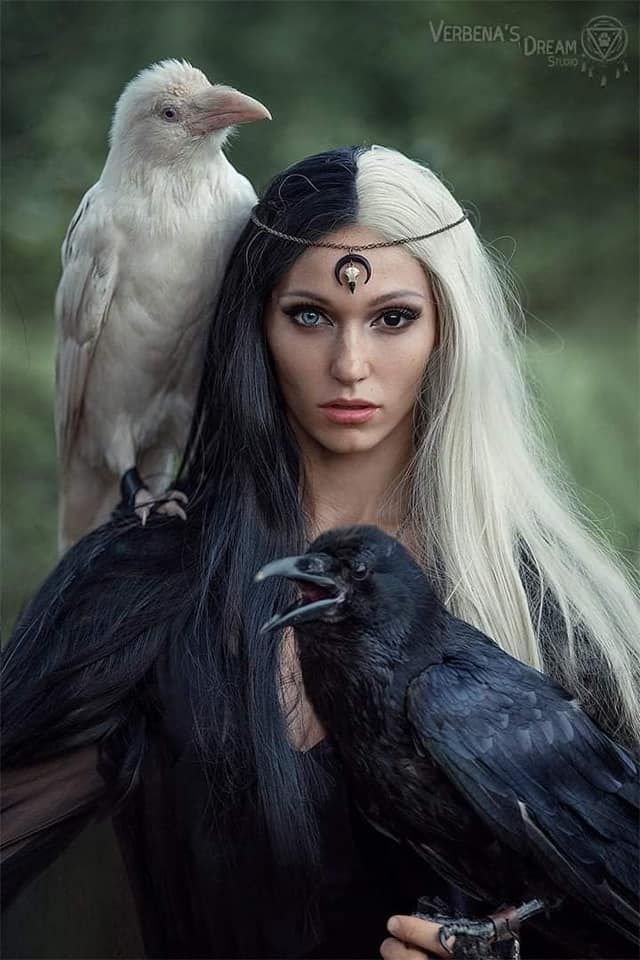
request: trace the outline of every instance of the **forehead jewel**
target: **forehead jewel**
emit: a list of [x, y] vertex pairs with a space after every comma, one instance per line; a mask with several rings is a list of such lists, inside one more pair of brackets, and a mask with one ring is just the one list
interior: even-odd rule
[[346, 284], [353, 295], [356, 291], [358, 282], [362, 275], [361, 267], [364, 268], [364, 285], [368, 283], [372, 275], [372, 268], [368, 259], [355, 251], [361, 251], [401, 245], [406, 243], [428, 239], [456, 227], [468, 219], [468, 214], [465, 210], [458, 219], [423, 234], [396, 238], [384, 241], [377, 241], [360, 245], [343, 244], [333, 241], [314, 240], [310, 238], [295, 236], [276, 229], [262, 222], [253, 209], [250, 214], [251, 221], [262, 230], [280, 239], [310, 247], [319, 247], [347, 251], [336, 263], [334, 269], [334, 276], [339, 285]]

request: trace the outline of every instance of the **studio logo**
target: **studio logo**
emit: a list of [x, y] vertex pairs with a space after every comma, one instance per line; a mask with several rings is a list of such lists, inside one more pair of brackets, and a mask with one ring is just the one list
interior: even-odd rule
[[631, 71], [623, 59], [628, 46], [628, 33], [623, 23], [615, 17], [602, 14], [592, 18], [571, 36], [545, 36], [524, 32], [522, 25], [513, 23], [473, 24], [447, 23], [443, 20], [436, 22], [429, 20], [430, 35], [433, 43], [509, 45], [523, 56], [537, 61], [554, 70], [579, 70], [589, 78], [597, 77], [600, 87], [606, 87], [610, 74], [617, 79]]
[[615, 71], [615, 78], [619, 79], [622, 73], [629, 73], [627, 62], [620, 62], [628, 46], [628, 36], [627, 31], [621, 21], [614, 17], [606, 15], [600, 15], [593, 18], [586, 23], [582, 30], [580, 39], [584, 58], [582, 62], [581, 73], [587, 73], [590, 79], [595, 75], [600, 77], [600, 86], [606, 86], [609, 70]]

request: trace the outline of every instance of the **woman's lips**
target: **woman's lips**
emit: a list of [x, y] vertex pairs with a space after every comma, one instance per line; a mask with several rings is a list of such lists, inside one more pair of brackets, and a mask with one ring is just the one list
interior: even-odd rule
[[325, 412], [329, 419], [335, 422], [348, 424], [365, 422], [373, 416], [379, 408], [374, 406], [349, 407], [336, 405], [325, 405], [320, 408]]

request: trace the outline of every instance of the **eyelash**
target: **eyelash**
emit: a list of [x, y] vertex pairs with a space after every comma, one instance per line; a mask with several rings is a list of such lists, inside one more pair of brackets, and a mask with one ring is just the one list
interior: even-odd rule
[[[388, 331], [407, 329], [413, 321], [417, 319], [420, 313], [414, 309], [407, 306], [399, 306], [392, 308], [388, 308], [381, 313], [376, 319], [382, 318], [390, 314], [399, 314], [406, 322], [401, 326], [390, 327], [386, 326], [383, 328]], [[310, 303], [302, 303], [283, 308], [283, 312], [290, 317], [295, 325], [303, 329], [315, 329], [322, 325], [319, 323], [306, 325], [298, 322], [294, 319], [297, 315], [305, 311], [310, 311], [324, 317], [324, 313], [317, 307]]]

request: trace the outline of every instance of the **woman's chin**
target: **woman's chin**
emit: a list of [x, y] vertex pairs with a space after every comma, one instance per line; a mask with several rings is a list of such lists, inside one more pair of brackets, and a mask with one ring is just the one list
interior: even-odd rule
[[389, 433], [366, 423], [355, 425], [306, 423], [288, 411], [289, 421], [302, 447], [310, 442], [329, 452], [337, 454], [361, 453], [374, 449]]
[[316, 436], [317, 442], [326, 449], [337, 454], [360, 453], [374, 449], [380, 442], [382, 438], [378, 435], [371, 432], [367, 437], [364, 433], [357, 435], [355, 431], [345, 431], [344, 435], [337, 436], [324, 433]]

